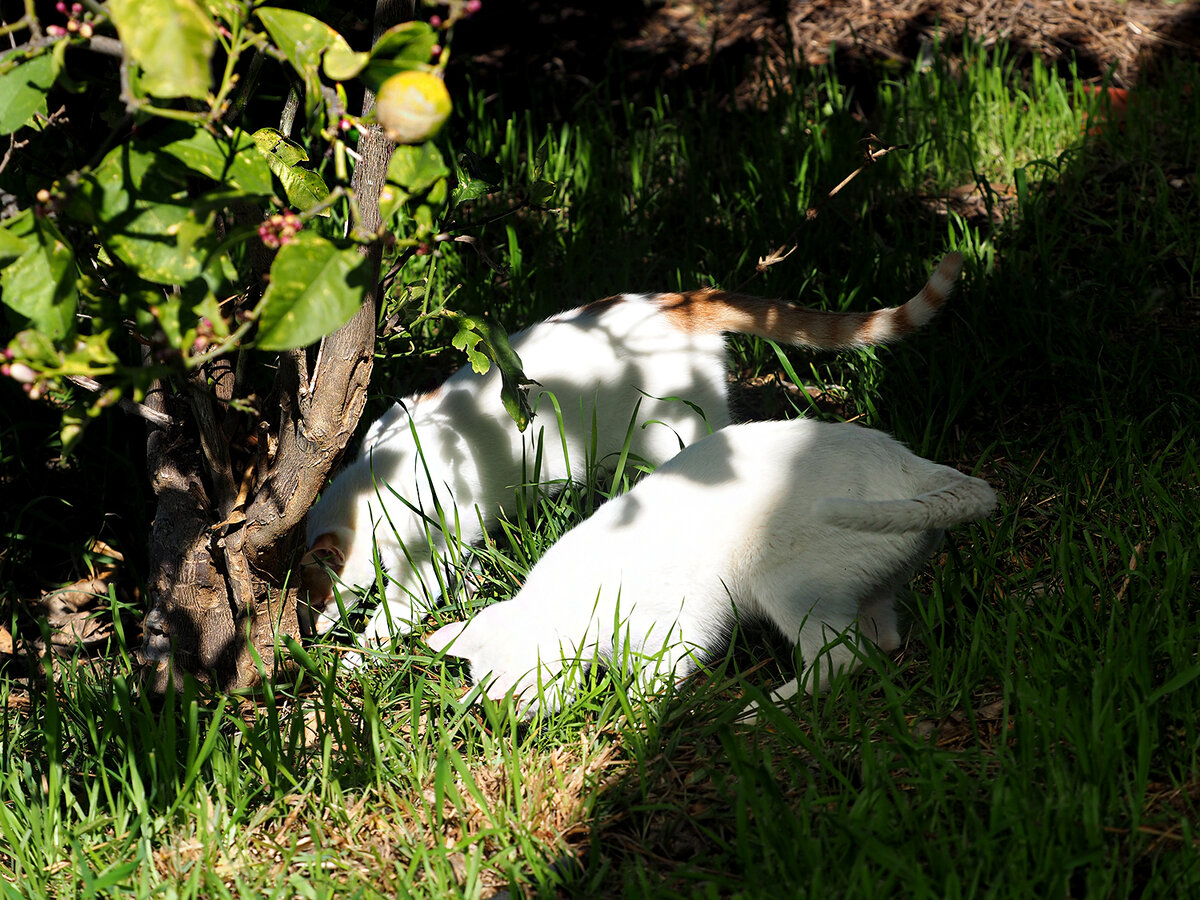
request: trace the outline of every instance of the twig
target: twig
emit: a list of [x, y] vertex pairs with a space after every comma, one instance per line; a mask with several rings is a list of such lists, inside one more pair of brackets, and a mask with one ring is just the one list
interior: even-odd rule
[[870, 134], [861, 141], [869, 146], [873, 144], [880, 144], [879, 149], [867, 151], [864, 162], [825, 195], [819, 206], [813, 206], [806, 209], [804, 222], [794, 230], [780, 247], [764, 257], [760, 257], [754, 273], [738, 286], [734, 291], [742, 291], [763, 271], [786, 258], [795, 248], [782, 254], [783, 247], [794, 243], [802, 227], [809, 222], [814, 221], [819, 215], [822, 207], [841, 191], [862, 172], [880, 159], [894, 151], [911, 149], [911, 145], [887, 145], [874, 134]]
[[[864, 170], [878, 160], [895, 150], [909, 149], [909, 145], [884, 145], [880, 149], [868, 152], [864, 163], [855, 170], [827, 194], [825, 200], [827, 201], [835, 196], [847, 185]], [[863, 139], [865, 143], [883, 143], [873, 134]], [[810, 209], [808, 218], [814, 218], [817, 213], [816, 209]]]
[[1127, 565], [1127, 572], [1115, 596], [1116, 603], [1122, 602], [1131, 582], [1132, 576], [1140, 564], [1141, 557], [1145, 549], [1145, 542], [1139, 542], [1134, 547]]
[[459, 243], [465, 243], [472, 247], [482, 260], [498, 275], [506, 275], [508, 271], [507, 267], [496, 263], [481, 247], [475, 237], [468, 235], [457, 235], [452, 240]]
[[123, 60], [125, 56], [123, 44], [117, 39], [102, 35], [93, 35], [85, 45], [80, 45], [97, 53], [117, 58]]
[[15, 150], [24, 148], [29, 142], [27, 140], [18, 142], [14, 134], [9, 135], [9, 145], [2, 159], [0, 159], [0, 174], [6, 169], [10, 162], [13, 154]]
[[[116, 404], [126, 413], [140, 417], [164, 429], [175, 423], [170, 416], [141, 403], [132, 400], [126, 397], [121, 397]], [[103, 384], [88, 376], [72, 375], [67, 376], [67, 380], [86, 390], [97, 393], [103, 390]]]

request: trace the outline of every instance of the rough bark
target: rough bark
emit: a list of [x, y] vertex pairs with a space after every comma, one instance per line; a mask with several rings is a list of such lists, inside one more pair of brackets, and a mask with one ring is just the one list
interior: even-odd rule
[[[171, 424], [149, 427], [146, 458], [157, 505], [150, 541], [150, 576], [143, 644], [138, 654], [145, 688], [159, 693], [188, 673], [220, 690], [247, 689], [275, 673], [277, 640], [284, 635], [299, 636], [296, 609], [299, 555], [304, 517], [352, 435], [365, 404], [373, 357], [381, 245], [378, 240], [365, 247], [371, 284], [354, 318], [321, 342], [310, 369], [308, 350], [282, 353], [272, 391], [263, 407], [271, 413], [257, 424], [249, 459], [235, 460], [229, 439], [249, 426], [227, 403], [236, 390], [236, 374], [228, 361], [219, 360], [178, 395], [158, 384], [145, 405], [171, 416]], [[377, 127], [364, 131], [352, 184], [362, 217], [359, 228], [377, 233], [381, 225], [377, 202], [392, 146]], [[373, 40], [390, 26], [412, 16], [413, 0], [377, 0]], [[365, 113], [375, 99], [369, 93], [364, 102]]]

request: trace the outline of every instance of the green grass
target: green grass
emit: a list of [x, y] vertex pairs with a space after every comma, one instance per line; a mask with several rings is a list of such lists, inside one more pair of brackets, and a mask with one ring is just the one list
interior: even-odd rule
[[[55, 680], [0, 675], [0, 897], [264, 897], [485, 896], [499, 886], [542, 896], [1187, 897], [1199, 890], [1200, 680], [1196, 522], [1200, 520], [1200, 455], [1197, 450], [1198, 149], [1194, 67], [1168, 65], [1162, 79], [1138, 90], [1127, 121], [1085, 141], [1084, 100], [1076, 85], [1040, 68], [1021, 73], [1004, 56], [968, 50], [965, 58], [882, 85], [871, 122], [828, 72], [776, 86], [756, 110], [730, 110], [705, 95], [585, 105], [568, 125], [547, 126], [530, 115], [471, 114], [470, 146], [522, 181], [544, 140], [556, 214], [523, 211], [482, 232], [488, 253], [511, 268], [498, 276], [472, 252], [447, 248], [430, 298], [462, 282], [454, 301], [518, 327], [560, 307], [615, 292], [717, 284], [842, 308], [895, 302], [910, 295], [945, 249], [962, 247], [968, 259], [961, 289], [940, 321], [898, 348], [835, 356], [786, 355], [796, 375], [847, 391], [847, 413], [898, 435], [920, 453], [987, 476], [1004, 497], [994, 520], [958, 530], [914, 582], [906, 605], [913, 638], [894, 658], [875, 654], [831, 692], [770, 713], [762, 726], [736, 725], [742, 693], [758, 699], [792, 667], [786, 649], [746, 638], [717, 669], [660, 698], [638, 698], [619, 684], [600, 683], [556, 720], [526, 728], [505, 704], [477, 704], [413, 637], [389, 663], [347, 674], [333, 645], [299, 651], [303, 673], [262, 698], [215, 698], [184, 693], [157, 703], [131, 693], [126, 654], [59, 669]], [[509, 595], [523, 572], [604, 488], [586, 485], [553, 501], [540, 495], [486, 547], [486, 597]], [[1004, 220], [989, 230], [939, 202], [953, 187], [975, 184]], [[861, 163], [863, 132], [900, 146], [830, 200], [825, 194]], [[734, 353], [744, 377], [778, 371], [772, 350], [747, 340]], [[757, 258], [784, 243], [799, 247], [786, 261], [754, 277]], [[402, 391], [409, 377], [400, 362], [380, 373], [379, 394]], [[480, 204], [480, 218], [500, 212], [498, 199]]]

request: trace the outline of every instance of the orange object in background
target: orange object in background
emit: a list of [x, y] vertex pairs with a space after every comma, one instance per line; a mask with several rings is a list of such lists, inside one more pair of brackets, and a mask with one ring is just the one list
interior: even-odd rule
[[1130, 101], [1130, 89], [1089, 85], [1082, 88], [1085, 92], [1094, 96], [1103, 97], [1100, 110], [1096, 118], [1102, 120], [1093, 125], [1090, 121], [1091, 117], [1089, 114], [1085, 127], [1086, 134], [1095, 135], [1103, 132], [1105, 122], [1117, 123], [1118, 128], [1122, 128], [1125, 119]]

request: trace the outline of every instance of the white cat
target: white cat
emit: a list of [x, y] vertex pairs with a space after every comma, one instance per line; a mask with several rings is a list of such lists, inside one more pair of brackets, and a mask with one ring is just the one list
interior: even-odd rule
[[[514, 486], [531, 479], [547, 485], [582, 476], [586, 460], [609, 466], [621, 449], [637, 408], [630, 452], [654, 466], [729, 421], [725, 332], [737, 332], [819, 349], [871, 346], [904, 337], [928, 322], [946, 300], [962, 266], [960, 253], [945, 256], [922, 289], [904, 305], [864, 313], [819, 311], [712, 289], [679, 294], [621, 295], [561, 313], [512, 336], [511, 343], [534, 385], [529, 396], [538, 416], [522, 435], [500, 405], [500, 374], [495, 368], [484, 377], [462, 368], [435, 391], [399, 402], [369, 428], [357, 459], [339, 474], [308, 514], [304, 585], [316, 631], [321, 634], [338, 621], [333, 582], [317, 559], [336, 572], [342, 585], [367, 589], [374, 581], [372, 534], [386, 575], [384, 599], [363, 633], [364, 646], [384, 640], [392, 630], [409, 632], [440, 592], [433, 557], [447, 546], [443, 525], [455, 532], [464, 545], [479, 541], [501, 511], [513, 510]], [[560, 433], [548, 394], [557, 399], [563, 423]], [[342, 590], [342, 605], [352, 606], [358, 598]], [[532, 470], [540, 448], [540, 470]]]
[[[467, 622], [443, 626], [426, 639], [430, 647], [469, 660], [473, 676], [497, 700], [512, 690], [529, 714], [538, 708], [539, 680], [545, 709], [559, 709], [592, 661], [633, 673], [648, 686], [671, 674], [682, 678], [726, 647], [735, 620], [766, 620], [800, 647], [809, 691], [825, 686], [831, 676], [854, 666], [864, 639], [889, 652], [900, 645], [894, 602], [896, 593], [940, 542], [943, 529], [986, 515], [997, 503], [993, 489], [984, 481], [918, 457], [885, 433], [857, 426], [798, 420], [732, 425], [693, 444], [558, 540], [532, 570], [515, 598], [486, 607]], [[779, 693], [785, 697], [796, 690], [794, 681]]]

